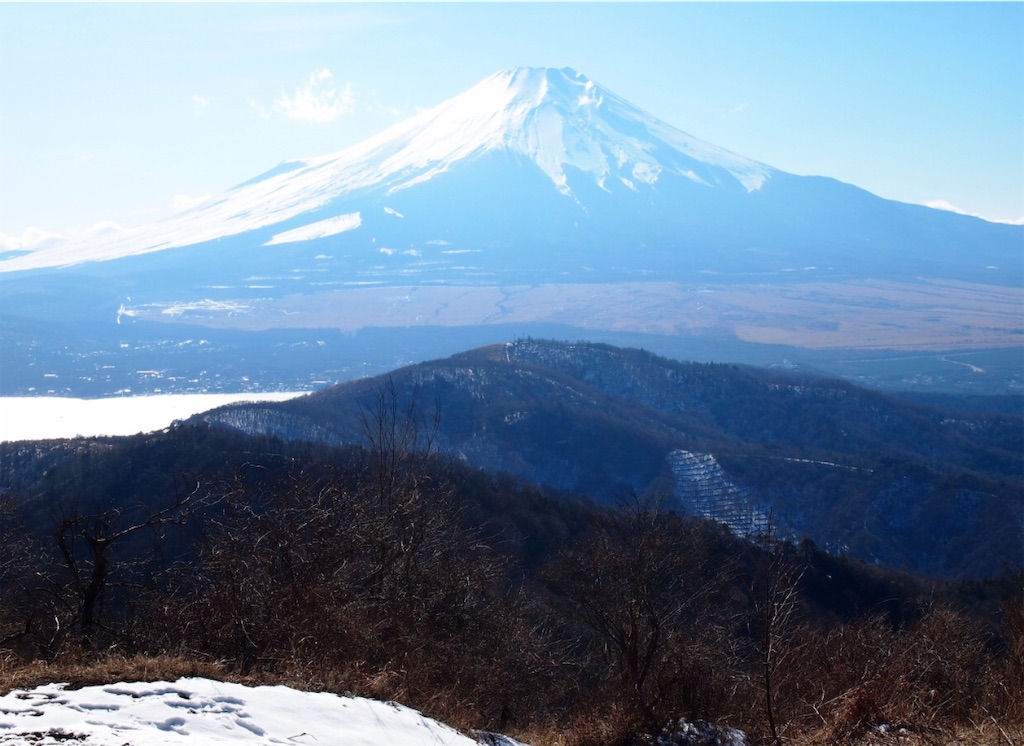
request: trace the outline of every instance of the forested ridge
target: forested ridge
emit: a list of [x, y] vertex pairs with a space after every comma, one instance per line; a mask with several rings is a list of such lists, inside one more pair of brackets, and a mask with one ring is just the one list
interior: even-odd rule
[[842, 380], [740, 365], [686, 363], [609, 345], [524, 339], [399, 369], [390, 375], [349, 382], [290, 402], [236, 405], [198, 416], [196, 420], [246, 433], [337, 444], [362, 441], [361, 414], [381, 388], [394, 387], [401, 407], [414, 402], [441, 410], [436, 445], [472, 466], [613, 504], [623, 492], [675, 491], [674, 510], [706, 516], [684, 497], [693, 490], [672, 467], [681, 452], [718, 461], [734, 502], [751, 515], [772, 515], [782, 535], [795, 539], [810, 537], [820, 546], [871, 562], [930, 575], [976, 579], [1024, 566], [1024, 418], [1013, 414], [973, 413], [871, 391]]

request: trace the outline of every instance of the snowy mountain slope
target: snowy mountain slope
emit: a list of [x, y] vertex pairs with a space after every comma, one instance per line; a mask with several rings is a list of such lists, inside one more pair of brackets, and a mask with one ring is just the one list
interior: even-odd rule
[[389, 196], [428, 181], [464, 162], [498, 150], [525, 157], [544, 173], [564, 196], [574, 195], [570, 174], [581, 171], [606, 190], [611, 180], [633, 189], [656, 184], [665, 170], [707, 186], [737, 182], [749, 191], [759, 188], [772, 173], [772, 169], [689, 136], [656, 119], [572, 70], [519, 68], [495, 74], [463, 93], [342, 152], [306, 161], [289, 162], [167, 220], [113, 238], [48, 247], [0, 262], [0, 269], [8, 271], [98, 261], [206, 242], [282, 223], [302, 215], [316, 215], [333, 201], [368, 190]]
[[[30, 690], [16, 690], [0, 698], [0, 744], [57, 744], [91, 746], [155, 746], [167, 744], [345, 744], [349, 746], [420, 746], [427, 743], [442, 746], [477, 746], [479, 742], [402, 705], [325, 693], [303, 692], [282, 686], [253, 687], [198, 678], [183, 678], [175, 682], [121, 683], [70, 690], [59, 684], [41, 686]], [[506, 746], [523, 746], [512, 739], [501, 737]]]

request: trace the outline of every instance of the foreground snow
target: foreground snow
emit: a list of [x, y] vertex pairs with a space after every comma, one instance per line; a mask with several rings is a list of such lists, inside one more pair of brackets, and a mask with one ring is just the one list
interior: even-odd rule
[[[359, 698], [341, 697], [333, 694], [303, 692], [283, 686], [251, 687], [199, 678], [182, 678], [175, 682], [119, 683], [68, 691], [63, 684], [44, 685], [31, 690], [16, 690], [0, 698], [0, 744], [24, 744], [75, 746], [151, 746], [171, 744], [325, 744], [352, 746], [480, 746], [475, 740], [402, 705]], [[523, 746], [509, 739], [501, 739], [508, 746]]]

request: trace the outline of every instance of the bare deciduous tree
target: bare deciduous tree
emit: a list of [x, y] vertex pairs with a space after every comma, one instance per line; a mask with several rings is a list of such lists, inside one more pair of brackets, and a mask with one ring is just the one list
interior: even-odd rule
[[633, 496], [618, 509], [604, 513], [586, 538], [554, 560], [548, 575], [569, 606], [566, 610], [589, 630], [639, 718], [654, 722], [660, 715], [658, 710], [676, 653], [695, 626], [689, 623], [718, 584], [719, 576], [691, 526], [680, 516], [664, 509], [660, 502]]
[[76, 500], [60, 505], [53, 536], [69, 577], [61, 595], [84, 644], [91, 645], [104, 607], [105, 597], [116, 574], [127, 574], [130, 560], [114, 558], [114, 549], [147, 531], [153, 531], [153, 542], [159, 542], [166, 526], [181, 525], [200, 500], [200, 485], [190, 493], [177, 495], [170, 505], [156, 510], [142, 504], [130, 509], [113, 507], [88, 513], [83, 512]]
[[774, 521], [770, 515], [760, 542], [762, 551], [750, 582], [752, 606], [752, 638], [756, 643], [765, 711], [770, 737], [775, 746], [781, 746], [776, 698], [779, 673], [793, 652], [790, 644], [793, 638], [795, 617], [799, 600], [799, 587], [804, 570], [791, 551], [791, 546], [778, 540]]

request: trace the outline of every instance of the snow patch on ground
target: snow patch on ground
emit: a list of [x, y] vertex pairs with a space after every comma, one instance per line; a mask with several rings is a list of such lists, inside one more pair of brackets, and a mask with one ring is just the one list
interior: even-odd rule
[[742, 731], [712, 724], [705, 721], [688, 722], [684, 718], [665, 726], [661, 732], [652, 738], [643, 740], [644, 746], [749, 746], [749, 742]]
[[[198, 678], [183, 678], [174, 682], [122, 683], [69, 690], [62, 684], [45, 685], [29, 690], [15, 690], [0, 698], [0, 744], [61, 744], [65, 746], [153, 746], [195, 744], [343, 744], [347, 746], [478, 746], [479, 742], [412, 709], [394, 703], [297, 690], [282, 686], [247, 686]], [[524, 746], [508, 739], [509, 746]]]

